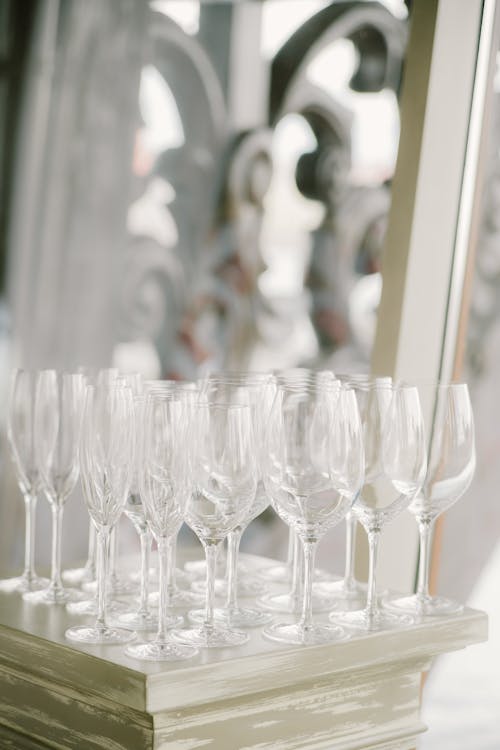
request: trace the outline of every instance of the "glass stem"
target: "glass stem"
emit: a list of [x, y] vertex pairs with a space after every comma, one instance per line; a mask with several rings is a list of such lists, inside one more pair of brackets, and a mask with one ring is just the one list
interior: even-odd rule
[[176, 593], [176, 536], [169, 540], [167, 547], [167, 586], [169, 599]]
[[111, 530], [110, 537], [109, 566], [109, 576], [112, 582], [111, 588], [113, 589], [113, 584], [116, 582], [117, 576], [116, 568], [118, 552], [118, 537], [117, 530], [116, 526]]
[[292, 571], [292, 583], [290, 597], [292, 599], [294, 612], [299, 612], [303, 601], [302, 584], [303, 580], [302, 576], [303, 570], [302, 561], [303, 559], [302, 546], [295, 531], [293, 531], [294, 545], [294, 553]]
[[376, 527], [367, 530], [369, 549], [369, 572], [368, 587], [366, 609], [366, 616], [370, 621], [375, 619], [378, 613], [377, 593], [376, 584], [376, 574], [378, 555], [378, 551], [380, 535], [380, 528]]
[[142, 616], [147, 617], [149, 613], [149, 606], [148, 602], [149, 590], [149, 572], [151, 541], [151, 534], [147, 525], [144, 530], [140, 533], [141, 565], [141, 577], [140, 604], [138, 614]]
[[217, 541], [206, 541], [204, 544], [206, 559], [206, 604], [204, 625], [205, 629], [212, 631], [214, 628], [214, 610], [215, 584], [217, 557], [221, 542]]
[[300, 624], [301, 629], [306, 632], [312, 629], [312, 601], [313, 577], [317, 544], [316, 540], [303, 539], [302, 542], [304, 557], [304, 591], [302, 613]]
[[286, 564], [290, 572], [291, 577], [293, 572], [293, 567], [295, 559], [296, 537], [294, 530], [290, 526], [288, 536], [288, 547]]
[[157, 541], [157, 545], [159, 560], [159, 612], [158, 610], [159, 625], [156, 640], [164, 643], [167, 639], [167, 630], [169, 602], [168, 581], [169, 548], [171, 548], [169, 541], [166, 537], [160, 537]]
[[433, 521], [429, 519], [419, 518], [418, 524], [420, 539], [420, 552], [418, 578], [417, 594], [420, 599], [429, 598], [429, 581], [430, 569], [431, 547], [431, 540], [433, 528]]
[[355, 587], [356, 582], [354, 574], [355, 556], [355, 548], [357, 525], [357, 518], [350, 512], [346, 517], [346, 546], [345, 567], [344, 580], [343, 584], [346, 591], [352, 591]]
[[23, 575], [29, 582], [36, 578], [36, 574], [34, 566], [35, 525], [37, 499], [36, 495], [27, 494], [24, 498], [25, 502], [25, 559]]
[[238, 610], [238, 560], [240, 543], [243, 532], [243, 527], [238, 527], [228, 535], [227, 576], [227, 594], [226, 607], [230, 613]]
[[96, 625], [96, 629], [103, 631], [106, 629], [106, 600], [108, 580], [108, 570], [110, 547], [110, 527], [101, 527], [97, 532], [97, 603], [98, 611]]
[[51, 575], [50, 588], [52, 592], [59, 592], [63, 589], [61, 577], [61, 547], [62, 529], [63, 505], [57, 500], [52, 505], [52, 538], [51, 561]]
[[88, 555], [87, 561], [85, 565], [86, 578], [89, 580], [94, 580], [96, 576], [96, 560], [95, 562], [96, 554], [96, 533], [95, 526], [91, 520], [89, 523]]

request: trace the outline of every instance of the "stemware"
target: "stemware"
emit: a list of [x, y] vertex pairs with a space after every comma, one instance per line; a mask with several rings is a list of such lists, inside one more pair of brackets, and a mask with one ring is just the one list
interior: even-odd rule
[[135, 631], [155, 631], [158, 626], [158, 618], [150, 611], [149, 596], [150, 555], [152, 538], [139, 485], [139, 474], [144, 470], [143, 449], [143, 437], [145, 398], [136, 395], [134, 399], [134, 408], [136, 439], [136, 447], [135, 462], [131, 488], [124, 507], [124, 513], [132, 523], [139, 536], [140, 544], [140, 586], [139, 605], [136, 612], [126, 612], [117, 618], [117, 624]]
[[184, 401], [171, 395], [149, 394], [146, 404], [140, 451], [141, 468], [138, 473], [141, 496], [145, 507], [147, 520], [157, 544], [160, 568], [160, 579], [159, 618], [157, 635], [153, 641], [131, 644], [126, 650], [127, 655], [140, 659], [159, 661], [173, 661], [190, 658], [197, 653], [197, 649], [187, 645], [181, 645], [173, 641], [167, 631], [171, 624], [168, 612], [169, 599], [167, 569], [168, 561], [167, 549], [181, 527], [190, 491], [187, 440], [189, 436], [189, 412]]
[[[341, 580], [337, 581], [319, 582], [315, 587], [315, 592], [318, 598], [325, 596], [328, 602], [334, 603], [335, 608], [348, 609], [358, 609], [366, 602], [367, 585], [355, 579], [355, 552], [358, 522], [356, 514], [350, 510], [345, 519], [345, 559], [344, 574]], [[358, 406], [363, 410], [364, 391], [362, 387], [373, 383], [390, 387], [392, 383], [392, 377], [372, 377], [367, 374], [336, 374], [337, 379], [348, 386], [354, 386], [354, 392], [358, 400]]]
[[80, 437], [84, 380], [82, 374], [58, 373], [54, 370], [45, 370], [40, 372], [37, 379], [34, 428], [35, 458], [40, 473], [41, 485], [52, 510], [52, 532], [51, 579], [48, 587], [40, 591], [27, 592], [22, 596], [25, 600], [34, 603], [63, 603], [81, 598], [82, 594], [74, 589], [64, 589], [61, 578], [61, 545], [63, 512], [66, 501], [76, 485], [79, 473], [78, 449]]
[[23, 496], [25, 505], [25, 537], [24, 570], [21, 576], [0, 580], [0, 591], [15, 592], [25, 592], [43, 589], [47, 586], [48, 580], [37, 576], [34, 565], [35, 525], [37, 498], [40, 488], [40, 478], [35, 459], [34, 440], [34, 419], [36, 391], [36, 373], [26, 370], [18, 369], [13, 372], [7, 420], [7, 435], [19, 487]]
[[[69, 585], [74, 586], [95, 581], [96, 575], [96, 537], [95, 526], [89, 517], [88, 544], [87, 559], [83, 566], [66, 569], [62, 573], [62, 579], [64, 583]], [[81, 366], [77, 370], [78, 374], [82, 374], [84, 381], [83, 389], [87, 384], [94, 384], [98, 376], [98, 372], [95, 367]]]
[[366, 605], [365, 609], [342, 612], [333, 612], [330, 617], [333, 622], [363, 630], [374, 631], [413, 623], [410, 618], [391, 613], [378, 600], [376, 584], [376, 571], [379, 541], [383, 526], [392, 520], [408, 506], [423, 482], [426, 468], [424, 429], [419, 397], [417, 388], [409, 386], [398, 386], [394, 388], [390, 384], [375, 382], [355, 384], [362, 420], [366, 462], [362, 488], [353, 507], [353, 511], [368, 535], [369, 551], [369, 575]]
[[[96, 593], [97, 588], [96, 575], [97, 550], [96, 539], [96, 530], [91, 518], [89, 518], [88, 544], [87, 559], [85, 563], [82, 567], [67, 569], [63, 571], [62, 576], [63, 581], [70, 585], [81, 585], [84, 590]], [[117, 379], [120, 371], [116, 368], [106, 368], [98, 370], [96, 368], [85, 366], [79, 366], [78, 373], [84, 376], [85, 385], [108, 385]], [[85, 602], [79, 602], [80, 608], [85, 606]], [[73, 607], [70, 602], [68, 609], [71, 611]], [[95, 613], [89, 611], [89, 615]]]
[[475, 450], [474, 422], [468, 387], [465, 383], [447, 383], [427, 384], [419, 383], [418, 387], [423, 405], [428, 409], [429, 417], [428, 470], [422, 487], [409, 506], [409, 510], [415, 517], [419, 529], [420, 549], [417, 591], [414, 595], [391, 601], [388, 605], [393, 610], [412, 614], [418, 619], [459, 613], [464, 609], [461, 604], [441, 596], [432, 596], [429, 591], [429, 571], [432, 533], [435, 520], [456, 502], [466, 492], [473, 478], [476, 463]]
[[265, 637], [282, 642], [298, 644], [314, 644], [334, 641], [348, 637], [343, 629], [332, 625], [312, 622], [313, 571], [317, 544], [324, 534], [343, 519], [351, 507], [361, 484], [364, 459], [360, 420], [355, 397], [352, 390], [341, 388], [337, 384], [316, 380], [298, 384], [279, 384], [269, 421], [264, 458], [264, 482], [274, 507], [283, 520], [297, 532], [303, 548], [304, 560], [304, 596], [302, 614], [298, 623], [275, 623], [264, 630]]
[[98, 386], [87, 386], [80, 449], [81, 476], [89, 512], [97, 530], [98, 550], [98, 615], [94, 626], [78, 626], [68, 629], [65, 634], [68, 639], [81, 642], [100, 644], [122, 643], [133, 638], [134, 634], [128, 630], [108, 626], [106, 607], [110, 533], [121, 514], [129, 493], [132, 477], [135, 443], [134, 404], [131, 389], [117, 381]]
[[[189, 587], [195, 576], [176, 567], [177, 553], [177, 541], [178, 533], [169, 542], [167, 553], [168, 560], [167, 565], [167, 585], [169, 596], [169, 607], [183, 607], [200, 604], [204, 601], [202, 596], [194, 591], [181, 589], [178, 585], [178, 581]], [[145, 381], [144, 387], [146, 394], [172, 395], [185, 401], [187, 406], [195, 403], [198, 395], [198, 390], [195, 383], [188, 381], [164, 380]], [[156, 604], [159, 598], [159, 593], [155, 592], [150, 595], [149, 602]]]
[[214, 617], [214, 585], [218, 550], [226, 537], [243, 522], [254, 499], [257, 484], [256, 448], [250, 407], [244, 404], [198, 403], [194, 411], [194, 428], [192, 437], [191, 470], [193, 481], [193, 489], [187, 505], [185, 520], [199, 538], [205, 550], [207, 575], [205, 620], [199, 627], [187, 630], [174, 631], [174, 636], [183, 642], [211, 648], [240, 645], [248, 640], [248, 635], [216, 621]]
[[[239, 606], [238, 596], [253, 596], [266, 590], [262, 581], [252, 579], [252, 575], [239, 561], [239, 549], [242, 536], [249, 524], [268, 507], [269, 502], [259, 471], [261, 462], [257, 460], [257, 487], [255, 496], [243, 521], [227, 535], [227, 545], [226, 575], [218, 588], [216, 579], [216, 594], [221, 590], [226, 594], [225, 608], [216, 608], [214, 617], [236, 627], [254, 627], [267, 623], [272, 616], [267, 612], [253, 608]], [[211, 375], [200, 387], [201, 396], [206, 398], [211, 403], [225, 402], [247, 404], [251, 410], [253, 430], [256, 442], [255, 450], [257, 455], [261, 449], [265, 427], [274, 393], [274, 386], [268, 374], [248, 372], [231, 372]], [[190, 612], [190, 619], [195, 622], [203, 622], [204, 610]]]

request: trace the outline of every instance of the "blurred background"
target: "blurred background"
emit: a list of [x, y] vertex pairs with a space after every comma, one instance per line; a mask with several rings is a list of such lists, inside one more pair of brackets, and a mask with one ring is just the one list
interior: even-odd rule
[[[66, 368], [115, 366], [151, 377], [192, 379], [218, 368], [264, 370], [302, 365], [348, 372], [369, 372], [384, 271], [383, 252], [400, 131], [399, 95], [412, 13], [410, 1], [267, 0], [203, 3], [196, 0], [23, 0], [0, 0], [0, 419], [4, 425], [9, 373], [13, 366]], [[500, 373], [500, 112], [497, 105], [500, 82], [498, 74], [490, 91], [488, 159], [481, 188], [481, 220], [475, 256], [463, 375], [470, 384], [477, 423], [478, 471], [468, 495], [449, 512], [441, 529], [434, 581], [440, 592], [491, 610], [492, 636], [489, 647], [474, 647], [465, 661], [454, 655], [439, 662], [425, 687], [424, 702], [432, 728], [421, 748], [492, 750], [500, 746], [500, 721], [487, 708], [500, 697], [499, 675], [485, 694], [494, 645], [500, 656], [500, 618], [498, 611], [500, 570], [498, 481], [500, 477], [500, 399], [496, 396]], [[11, 570], [20, 566], [23, 550], [23, 508], [5, 447], [1, 451], [0, 563]], [[257, 553], [285, 557], [286, 529], [269, 511], [251, 527], [243, 544]], [[81, 497], [70, 499], [65, 520], [63, 559], [67, 565], [86, 556], [86, 521]], [[343, 529], [335, 529], [321, 546], [321, 565], [338, 572], [343, 566]], [[39, 503], [39, 538], [49, 540], [50, 515], [44, 502]], [[48, 563], [49, 541], [36, 547], [41, 566]], [[121, 543], [124, 551], [137, 542], [125, 527]], [[457, 733], [460, 700], [468, 707]]]

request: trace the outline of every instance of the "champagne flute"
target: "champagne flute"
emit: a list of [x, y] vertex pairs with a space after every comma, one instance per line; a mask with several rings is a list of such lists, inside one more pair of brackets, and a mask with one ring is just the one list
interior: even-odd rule
[[81, 473], [85, 496], [91, 518], [96, 527], [98, 543], [98, 616], [94, 626], [78, 626], [67, 629], [65, 635], [69, 640], [97, 644], [123, 643], [133, 638], [134, 634], [130, 631], [109, 626], [107, 622], [106, 605], [106, 595], [110, 533], [121, 515], [129, 493], [132, 477], [135, 443], [133, 395], [130, 388], [117, 381], [98, 386], [87, 386], [80, 451]]
[[[167, 550], [168, 561], [167, 566], [167, 574], [168, 580], [167, 585], [169, 597], [169, 607], [183, 607], [200, 604], [204, 601], [202, 596], [194, 591], [184, 590], [177, 585], [178, 580], [189, 586], [194, 576], [176, 567], [177, 551], [177, 535], [170, 540]], [[175, 395], [191, 405], [195, 403], [198, 395], [198, 390], [195, 383], [188, 381], [165, 380], [145, 381], [145, 390], [146, 394], [169, 395]], [[149, 599], [150, 603], [157, 604], [159, 597], [159, 592], [154, 592]]]
[[189, 430], [189, 413], [183, 401], [171, 395], [150, 394], [147, 399], [140, 451], [139, 485], [149, 525], [157, 543], [160, 566], [159, 624], [156, 638], [150, 642], [133, 643], [126, 650], [127, 655], [135, 658], [156, 661], [175, 661], [193, 657], [197, 652], [196, 648], [174, 642], [169, 635], [168, 629], [170, 625], [168, 612], [169, 600], [167, 569], [168, 561], [167, 549], [181, 527], [190, 491], [189, 465], [186, 447]]
[[7, 435], [19, 487], [23, 496], [25, 505], [25, 551], [24, 570], [21, 576], [0, 580], [0, 591], [11, 592], [24, 592], [42, 590], [48, 585], [48, 579], [37, 576], [34, 565], [35, 527], [37, 498], [40, 490], [40, 474], [35, 460], [34, 439], [34, 421], [36, 390], [36, 373], [18, 368], [12, 375], [7, 422]]
[[[136, 445], [135, 462], [131, 489], [124, 507], [124, 513], [132, 523], [139, 536], [141, 565], [139, 605], [137, 611], [124, 613], [117, 617], [115, 624], [136, 631], [155, 631], [158, 627], [158, 618], [150, 611], [149, 596], [149, 569], [152, 538], [140, 489], [139, 482], [140, 473], [144, 470], [143, 436], [144, 422], [144, 412], [146, 400], [143, 396], [134, 395], [134, 411], [136, 438]], [[177, 619], [171, 624], [178, 624]]]
[[23, 595], [25, 600], [34, 603], [63, 603], [81, 598], [82, 594], [74, 589], [64, 589], [61, 578], [61, 545], [63, 512], [66, 501], [76, 485], [79, 473], [78, 449], [80, 437], [84, 380], [82, 374], [58, 373], [54, 370], [45, 370], [40, 372], [37, 379], [35, 411], [35, 455], [42, 486], [52, 511], [52, 562], [51, 579], [48, 588], [40, 591], [28, 592]]

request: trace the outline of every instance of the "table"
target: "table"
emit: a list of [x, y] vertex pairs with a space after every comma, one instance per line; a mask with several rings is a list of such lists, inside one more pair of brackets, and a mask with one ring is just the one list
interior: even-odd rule
[[203, 650], [193, 660], [168, 664], [140, 662], [127, 658], [121, 646], [98, 647], [69, 643], [64, 638], [65, 629], [83, 619], [68, 615], [63, 607], [26, 604], [18, 594], [0, 594], [0, 747], [31, 750], [47, 747], [68, 750], [193, 750], [197, 749], [222, 750], [412, 750], [418, 734], [426, 729], [419, 717], [421, 676], [436, 655], [487, 639], [487, 617], [483, 612], [467, 609], [458, 616], [442, 618], [397, 630], [358, 636], [338, 644], [296, 648], [267, 641], [258, 629], [252, 629], [249, 643], [236, 649]]

